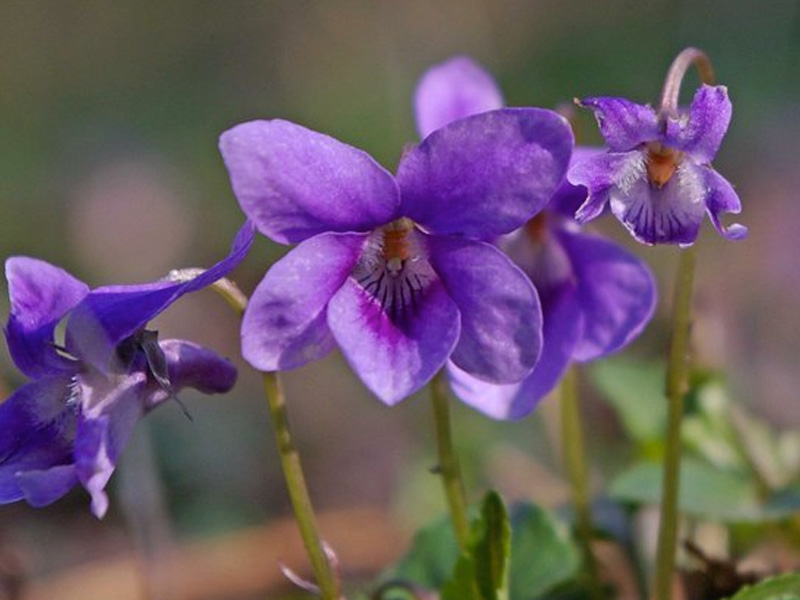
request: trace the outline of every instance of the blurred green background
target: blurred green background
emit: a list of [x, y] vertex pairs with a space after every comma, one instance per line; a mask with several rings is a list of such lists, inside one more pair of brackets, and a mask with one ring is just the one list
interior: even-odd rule
[[[494, 73], [510, 105], [556, 106], [585, 95], [618, 95], [655, 103], [667, 66], [681, 48], [694, 44], [708, 52], [734, 103], [734, 120], [714, 166], [738, 187], [751, 237], [729, 244], [703, 226], [696, 296], [695, 351], [701, 362], [726, 369], [734, 396], [781, 426], [799, 426], [800, 269], [798, 265], [800, 90], [800, 3], [791, 1], [479, 0], [326, 1], [4, 0], [0, 3], [0, 256], [31, 255], [59, 264], [93, 285], [157, 279], [172, 268], [209, 265], [224, 254], [242, 218], [216, 147], [219, 133], [237, 123], [254, 118], [285, 117], [366, 150], [392, 170], [406, 144], [416, 141], [410, 98], [418, 77], [431, 65], [455, 54], [469, 54]], [[158, 321], [162, 336], [190, 338], [209, 345], [241, 364], [240, 383], [228, 397], [185, 397], [193, 423], [175, 405], [160, 409], [140, 428], [112, 484], [112, 509], [104, 522], [94, 521], [82, 490], [46, 509], [33, 510], [22, 504], [0, 507], [0, 559], [34, 581], [92, 561], [269, 523], [289, 512], [258, 379], [238, 358], [237, 321], [211, 292], [184, 299]], [[322, 511], [355, 506], [374, 506], [403, 532], [443, 510], [438, 483], [426, 470], [434, 461], [428, 401], [423, 393], [390, 410], [369, 396], [337, 354], [286, 376], [290, 408], [315, 501]], [[464, 407], [455, 406], [456, 434], [472, 491], [496, 484], [509, 497], [530, 497], [549, 505], [563, 499], [546, 403], [537, 414], [517, 424], [492, 423]], [[601, 482], [627, 450], [618, 440], [618, 423], [585, 385], [596, 478]], [[665, 316], [676, 249], [634, 248], [656, 268], [662, 291], [658, 317], [627, 354], [659, 357], [665, 347]], [[284, 249], [261, 237], [234, 277], [247, 293]], [[4, 351], [0, 352], [0, 383], [5, 395], [24, 382]], [[590, 115], [579, 115], [578, 134], [586, 144], [600, 141]], [[615, 221], [597, 227], [633, 248]]]

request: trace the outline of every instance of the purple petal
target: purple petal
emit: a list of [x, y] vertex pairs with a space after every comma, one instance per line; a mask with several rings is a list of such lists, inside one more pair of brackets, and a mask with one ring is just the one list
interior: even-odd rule
[[258, 370], [271, 371], [295, 368], [322, 357], [335, 346], [327, 322], [327, 304], [342, 286], [352, 271], [367, 239], [367, 235], [327, 233], [319, 235], [303, 242], [272, 266], [253, 294], [242, 323], [242, 352], [245, 359]]
[[122, 450], [137, 423], [145, 412], [144, 399], [147, 382], [144, 373], [137, 372], [127, 376], [110, 379], [98, 374], [91, 374], [81, 378], [82, 390], [81, 402], [84, 409], [76, 432], [74, 455], [77, 475], [80, 482], [91, 495], [93, 515], [101, 519], [108, 509], [108, 500], [104, 489], [113, 472]]
[[72, 447], [77, 419], [76, 413], [68, 404], [71, 377], [59, 375], [40, 379], [21, 387], [0, 405], [0, 428], [4, 432], [0, 439], [0, 503], [12, 502], [26, 497], [26, 492], [20, 485], [20, 474], [30, 471], [47, 471], [56, 466], [72, 463]]
[[118, 343], [139, 330], [183, 295], [206, 287], [225, 276], [243, 260], [252, 245], [254, 230], [251, 222], [246, 222], [235, 238], [229, 256], [187, 282], [166, 280], [136, 285], [106, 286], [93, 290], [72, 313], [67, 324], [67, 346], [76, 356], [102, 370], [106, 369]]
[[406, 154], [401, 161], [397, 177], [401, 190], [404, 214], [434, 234], [460, 234], [480, 239], [487, 239], [516, 229], [545, 206], [561, 182], [566, 171], [573, 143], [571, 130], [565, 119], [552, 111], [533, 108], [527, 109], [503, 109], [461, 119], [433, 132], [418, 146]]
[[78, 483], [75, 464], [57, 466], [43, 470], [31, 470], [18, 473], [16, 478], [20, 489], [24, 495], [25, 499], [31, 506], [42, 507], [50, 504], [61, 498]]
[[588, 191], [588, 197], [575, 213], [574, 218], [580, 223], [585, 223], [594, 219], [601, 215], [609, 200], [610, 191], [615, 187], [628, 188], [645, 176], [645, 158], [643, 153], [639, 151], [634, 152], [597, 154], [582, 158], [571, 166], [568, 175], [568, 181], [577, 186], [584, 186]]
[[715, 86], [703, 85], [697, 90], [688, 113], [667, 120], [666, 144], [685, 152], [697, 163], [707, 164], [713, 160], [727, 131], [732, 115], [732, 106], [725, 86]]
[[423, 75], [416, 89], [414, 101], [417, 126], [421, 138], [424, 138], [432, 132], [454, 121], [476, 114], [502, 108], [503, 100], [501, 92], [488, 72], [470, 58], [460, 55], [433, 66]]
[[501, 420], [517, 420], [530, 414], [544, 397], [555, 387], [569, 364], [573, 351], [581, 336], [583, 322], [580, 309], [576, 300], [574, 287], [564, 285], [560, 292], [552, 295], [543, 305], [543, 342], [541, 358], [531, 374], [520, 383], [507, 385], [492, 384], [473, 377], [455, 366], [452, 361], [448, 364], [451, 386], [455, 395], [467, 404], [493, 418]]
[[88, 286], [61, 269], [43, 261], [25, 257], [12, 257], [7, 260], [5, 269], [9, 287], [10, 305], [10, 315], [5, 331], [10, 353], [17, 367], [29, 377], [36, 378], [56, 370], [71, 369], [71, 361], [59, 354], [54, 346], [54, 329], [61, 319], [89, 293]]
[[169, 373], [169, 380], [173, 391], [177, 392], [186, 387], [190, 387], [206, 394], [219, 393], [227, 393], [234, 385], [237, 378], [237, 372], [235, 367], [231, 362], [212, 351], [188, 340], [162, 340], [159, 345], [165, 356]]
[[657, 300], [656, 286], [653, 276], [646, 264], [635, 256], [617, 245], [600, 237], [562, 230], [558, 233], [559, 239], [570, 256], [578, 285], [578, 302], [582, 310], [584, 323], [582, 338], [574, 349], [573, 358], [580, 361], [594, 360], [620, 349], [641, 333], [653, 315]]
[[459, 311], [438, 279], [430, 280], [416, 301], [410, 317], [395, 322], [384, 312], [380, 304], [352, 278], [348, 279], [331, 300], [328, 309], [328, 324], [346, 359], [368, 388], [384, 403], [392, 405], [412, 394], [425, 384], [442, 368], [457, 342], [459, 334]]
[[616, 186], [609, 189], [609, 201], [611, 210], [636, 239], [647, 244], [691, 244], [696, 240], [705, 212], [705, 200], [708, 193], [703, 171], [688, 160], [684, 160], [666, 184], [661, 189], [651, 185], [645, 175], [630, 181], [620, 178]]
[[461, 334], [451, 359], [458, 367], [482, 379], [496, 383], [512, 383], [522, 380], [531, 370], [538, 360], [541, 349], [541, 310], [535, 289], [523, 272], [495, 247], [483, 242], [431, 235], [429, 242], [431, 264], [444, 283], [447, 292], [457, 305], [461, 315]]
[[648, 105], [640, 105], [623, 98], [613, 97], [593, 97], [580, 101], [580, 105], [589, 108], [594, 112], [601, 134], [609, 148], [613, 152], [623, 152], [631, 150], [643, 142], [657, 140], [659, 136], [658, 127], [658, 119], [655, 111]]
[[730, 213], [737, 214], [741, 212], [741, 203], [738, 195], [731, 184], [711, 167], [702, 167], [705, 177], [706, 184], [709, 194], [706, 199], [706, 208], [713, 225], [721, 235], [732, 240], [737, 240], [746, 238], [748, 231], [746, 226], [739, 224], [735, 224], [725, 227], [720, 220], [720, 213]]
[[366, 232], [394, 219], [399, 205], [399, 194], [393, 177], [364, 152], [324, 135], [287, 121], [273, 120], [245, 122], [223, 133], [220, 139], [220, 149], [229, 172], [234, 192], [244, 212], [256, 225], [259, 231], [279, 243], [296, 243], [324, 232]]
[[[578, 209], [586, 202], [588, 195], [588, 190], [586, 186], [582, 185], [575, 185], [565, 178], [562, 182], [547, 206], [547, 211], [554, 211], [573, 220]], [[584, 161], [591, 157], [599, 156], [605, 152], [601, 147], [586, 147], [576, 146], [573, 151], [570, 161], [568, 175], [577, 163]]]

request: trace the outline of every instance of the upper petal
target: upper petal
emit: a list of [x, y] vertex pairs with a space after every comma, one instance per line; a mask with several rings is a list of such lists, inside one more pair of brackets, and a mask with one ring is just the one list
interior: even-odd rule
[[583, 321], [574, 286], [565, 285], [542, 302], [543, 320], [543, 343], [541, 357], [532, 373], [518, 384], [493, 384], [477, 379], [454, 365], [452, 361], [448, 365], [451, 387], [456, 396], [467, 404], [493, 418], [501, 420], [514, 420], [522, 418], [531, 413], [545, 396], [556, 386], [570, 362], [573, 351], [581, 336]]
[[656, 286], [652, 273], [645, 263], [615, 243], [596, 236], [562, 230], [557, 233], [572, 262], [577, 282], [577, 298], [583, 314], [583, 331], [580, 341], [574, 348], [573, 359], [581, 361], [594, 360], [622, 348], [643, 330], [652, 317], [657, 298]]
[[251, 222], [246, 222], [235, 238], [230, 252], [226, 258], [189, 280], [174, 281], [169, 279], [145, 284], [108, 286], [95, 289], [78, 305], [70, 316], [67, 326], [67, 341], [69, 349], [78, 357], [100, 369], [106, 369], [117, 344], [140, 329], [183, 295], [206, 287], [225, 276], [244, 259], [253, 241], [254, 231]]
[[732, 116], [732, 107], [726, 86], [712, 86], [703, 84], [697, 91], [688, 113], [667, 119], [666, 144], [688, 153], [697, 163], [708, 163], [713, 160], [726, 133]]
[[[173, 392], [177, 392], [186, 387], [190, 387], [206, 394], [219, 393], [226, 393], [234, 386], [237, 376], [237, 370], [231, 362], [212, 351], [198, 344], [184, 340], [169, 339], [158, 342], [165, 357], [169, 375], [169, 381]], [[151, 402], [159, 403], [160, 398], [150, 398], [147, 408], [151, 408]]]
[[611, 151], [616, 152], [628, 151], [644, 142], [656, 140], [659, 136], [657, 115], [653, 108], [648, 105], [639, 105], [624, 98], [614, 97], [593, 97], [581, 100], [580, 105], [589, 108], [594, 112], [601, 134]]
[[714, 226], [720, 234], [729, 239], [734, 240], [742, 239], [747, 236], [748, 231], [746, 226], [737, 223], [726, 227], [721, 222], [719, 213], [728, 213], [737, 214], [741, 212], [741, 202], [735, 190], [731, 184], [711, 167], [707, 166], [702, 168], [705, 178], [708, 195], [706, 199], [706, 209]]
[[384, 403], [392, 405], [412, 394], [428, 382], [445, 363], [458, 339], [460, 327], [458, 309], [438, 279], [432, 279], [414, 296], [413, 309], [394, 319], [385, 312], [381, 304], [352, 278], [348, 278], [342, 287], [331, 299], [328, 310], [328, 324], [346, 359], [368, 388]]
[[327, 136], [283, 120], [246, 122], [224, 132], [220, 139], [220, 149], [229, 172], [234, 193], [244, 212], [256, 225], [259, 231], [279, 243], [296, 243], [323, 232], [368, 231], [395, 218], [399, 203], [399, 194], [393, 177], [366, 153]]
[[316, 236], [303, 242], [272, 266], [252, 295], [242, 323], [242, 352], [245, 359], [258, 370], [271, 371], [295, 368], [328, 354], [334, 345], [327, 323], [327, 304], [351, 273], [366, 240], [366, 235], [329, 233]]
[[458, 367], [482, 379], [498, 383], [511, 383], [519, 381], [529, 374], [539, 358], [541, 347], [541, 309], [536, 291], [528, 278], [500, 251], [489, 243], [432, 235], [429, 242], [431, 264], [444, 283], [449, 295], [455, 302], [461, 314], [461, 334], [451, 359]]
[[414, 101], [417, 128], [421, 138], [453, 121], [484, 112], [501, 108], [503, 104], [502, 94], [490, 74], [473, 60], [465, 56], [458, 56], [449, 59], [428, 69], [419, 82], [415, 92]]
[[37, 378], [56, 370], [72, 368], [69, 360], [58, 353], [54, 345], [54, 330], [59, 321], [89, 293], [89, 287], [62, 269], [43, 261], [26, 257], [11, 257], [6, 262], [5, 269], [9, 287], [10, 305], [10, 315], [5, 331], [10, 353], [17, 367], [29, 377]]
[[508, 232], [520, 226], [546, 205], [564, 177], [573, 145], [572, 133], [565, 119], [553, 111], [534, 108], [522, 108], [491, 111], [459, 120], [433, 132], [419, 145], [404, 156], [399, 166], [397, 178], [402, 193], [403, 213], [435, 234], [461, 234], [472, 238], [486, 239]]

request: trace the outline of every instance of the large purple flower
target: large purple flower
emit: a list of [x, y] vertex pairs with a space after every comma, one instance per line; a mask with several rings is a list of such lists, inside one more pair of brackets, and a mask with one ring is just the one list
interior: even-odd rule
[[268, 371], [294, 368], [325, 355], [337, 344], [363, 382], [385, 403], [394, 404], [420, 388], [451, 358], [459, 367], [488, 381], [509, 382], [522, 380], [536, 364], [540, 349], [540, 310], [537, 295], [527, 278], [495, 247], [482, 241], [514, 230], [542, 208], [564, 177], [572, 147], [572, 135], [565, 120], [552, 111], [537, 109], [507, 109], [474, 116], [438, 130], [405, 154], [394, 177], [364, 152], [290, 122], [278, 120], [248, 122], [223, 133], [220, 147], [241, 207], [262, 233], [282, 244], [300, 243], [271, 268], [252, 296], [242, 324], [243, 355], [254, 367]]
[[[33, 506], [42, 506], [55, 501], [79, 483], [91, 494], [93, 514], [102, 518], [109, 504], [104, 490], [121, 451], [135, 425], [142, 416], [188, 386], [209, 394], [229, 391], [236, 379], [236, 369], [226, 360], [197, 344], [181, 340], [157, 340], [157, 333], [144, 328], [148, 322], [184, 294], [207, 286], [226, 274], [243, 259], [253, 239], [253, 227], [248, 223], [240, 232], [228, 257], [189, 281], [166, 280], [147, 284], [103, 287], [93, 290], [60, 268], [43, 261], [25, 257], [13, 257], [6, 261], [6, 276], [9, 284], [10, 314], [5, 330], [10, 353], [18, 368], [33, 381], [20, 388], [0, 406], [0, 504], [24, 499]], [[65, 342], [60, 346], [55, 339], [56, 327], [66, 319]]]
[[[497, 385], [470, 375], [453, 362], [448, 365], [451, 386], [458, 397], [481, 412], [498, 419], [518, 419], [530, 413], [541, 399], [554, 387], [571, 361], [591, 361], [621, 348], [640, 332], [652, 316], [656, 298], [653, 277], [644, 263], [612, 242], [581, 232], [571, 216], [588, 195], [585, 187], [572, 185], [565, 181], [544, 210], [519, 229], [498, 239], [497, 244], [502, 247], [535, 285], [541, 300], [543, 327], [543, 343], [540, 361], [530, 375], [519, 383]], [[428, 126], [440, 127], [467, 116], [469, 111], [480, 112], [497, 109], [502, 101], [496, 85], [485, 70], [466, 57], [458, 57], [434, 66], [421, 79], [415, 98], [418, 127], [423, 135], [430, 133]], [[575, 148], [573, 162], [599, 154], [600, 150]]]
[[742, 210], [739, 197], [729, 182], [712, 168], [710, 163], [716, 154], [730, 122], [732, 110], [726, 87], [702, 85], [697, 91], [690, 107], [674, 115], [659, 116], [650, 106], [636, 104], [622, 98], [599, 97], [584, 99], [580, 104], [593, 110], [610, 151], [575, 164], [569, 171], [570, 182], [588, 187], [589, 197], [576, 214], [576, 219], [582, 223], [598, 217], [608, 203], [612, 212], [639, 241], [649, 244], [691, 244], [696, 240], [703, 217], [707, 213], [718, 232], [729, 239], [741, 239], [748, 233], [744, 226], [737, 223], [726, 228], [720, 221], [721, 213], [738, 213]]

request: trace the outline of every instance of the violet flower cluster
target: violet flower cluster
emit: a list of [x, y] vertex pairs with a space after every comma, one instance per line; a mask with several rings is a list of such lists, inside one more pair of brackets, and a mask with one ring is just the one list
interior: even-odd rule
[[[454, 394], [468, 404], [490, 416], [500, 419], [518, 419], [530, 413], [544, 396], [555, 387], [570, 363], [595, 360], [620, 349], [641, 332], [652, 317], [656, 301], [656, 289], [652, 274], [644, 262], [611, 241], [581, 231], [573, 218], [575, 211], [586, 199], [587, 189], [564, 181], [542, 211], [514, 232], [495, 240], [530, 279], [537, 289], [542, 306], [543, 344], [541, 358], [532, 373], [519, 383], [496, 385], [471, 375], [452, 363], [447, 365]], [[420, 81], [415, 96], [415, 111], [420, 135], [424, 137], [441, 127], [475, 113], [496, 110], [503, 105], [502, 95], [490, 75], [467, 57], [456, 57], [431, 68]], [[597, 155], [601, 150], [577, 147], [573, 155], [573, 163]]]
[[[230, 362], [204, 347], [185, 340], [158, 340], [157, 332], [146, 329], [145, 325], [182, 296], [208, 286], [231, 271], [245, 257], [253, 238], [253, 228], [248, 222], [239, 233], [227, 258], [188, 281], [164, 280], [146, 284], [99, 287], [93, 290], [61, 268], [29, 257], [12, 257], [6, 263], [11, 309], [5, 332], [11, 356], [18, 368], [33, 381], [22, 386], [0, 406], [0, 504], [24, 499], [33, 506], [43, 506], [60, 498], [79, 483], [92, 495], [92, 513], [101, 518], [109, 507], [105, 489], [121, 451], [139, 419], [187, 386], [206, 393], [226, 393], [236, 381], [236, 370]], [[64, 345], [55, 342], [56, 328], [66, 320]]]

